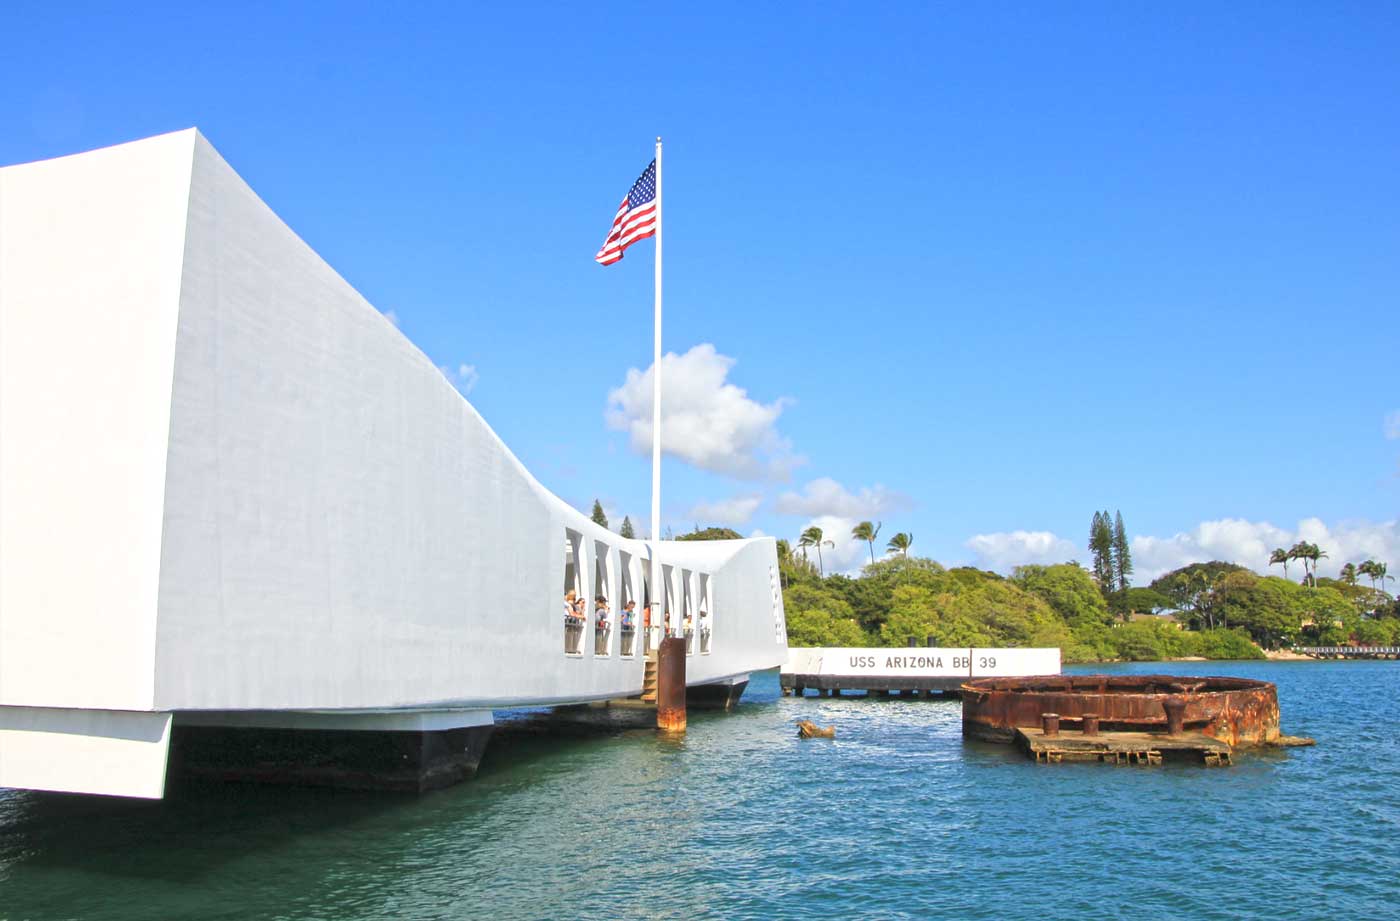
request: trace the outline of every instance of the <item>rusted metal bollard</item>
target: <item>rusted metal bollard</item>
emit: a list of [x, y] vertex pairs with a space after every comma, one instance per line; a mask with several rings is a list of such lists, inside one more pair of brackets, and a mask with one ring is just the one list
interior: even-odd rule
[[1176, 697], [1167, 697], [1161, 702], [1166, 715], [1168, 735], [1177, 736], [1183, 732], [1184, 722], [1184, 714], [1186, 707], [1186, 701]]
[[1049, 737], [1054, 737], [1059, 735], [1059, 715], [1056, 713], [1042, 713], [1042, 725], [1044, 736]]
[[1100, 718], [1097, 713], [1084, 713], [1082, 716], [1082, 734], [1085, 736], [1097, 736], [1099, 733], [1099, 726]]
[[678, 637], [669, 637], [662, 640], [658, 650], [657, 673], [657, 728], [664, 732], [685, 733], [687, 725], [686, 702], [686, 666], [685, 641]]

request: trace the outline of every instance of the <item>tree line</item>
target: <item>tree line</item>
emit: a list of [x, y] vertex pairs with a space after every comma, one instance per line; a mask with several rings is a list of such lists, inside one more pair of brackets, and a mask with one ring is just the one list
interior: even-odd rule
[[[826, 539], [823, 529], [817, 526], [809, 526], [799, 535], [798, 546], [806, 560], [806, 549], [810, 547], [816, 548], [818, 559], [818, 574], [824, 577], [824, 563], [821, 551], [823, 547], [831, 548], [835, 546], [833, 541]], [[868, 543], [872, 566], [876, 563], [874, 544], [882, 527], [882, 523], [874, 524], [869, 521], [862, 521], [853, 528], [851, 534], [852, 538]], [[886, 545], [887, 552], [900, 555], [906, 558], [913, 541], [912, 533], [899, 532], [889, 539]]]
[[870, 559], [857, 576], [825, 573], [823, 550], [833, 546], [819, 527], [805, 528], [794, 546], [780, 539], [778, 553], [790, 642], [796, 646], [902, 646], [912, 639], [921, 645], [1059, 645], [1066, 661], [1153, 660], [1191, 656], [1210, 658], [1259, 658], [1264, 650], [1298, 644], [1334, 645], [1348, 641], [1388, 645], [1400, 644], [1400, 604], [1386, 592], [1386, 564], [1373, 560], [1343, 566], [1338, 580], [1318, 576], [1316, 566], [1328, 553], [1303, 541], [1283, 554], [1290, 561], [1305, 561], [1305, 576], [1301, 583], [1256, 573], [1236, 564], [1211, 561], [1190, 564], [1156, 578], [1149, 586], [1132, 586], [1133, 560], [1121, 511], [1093, 513], [1088, 541], [1089, 567], [1070, 559], [1063, 564], [1018, 566], [1009, 577], [971, 567], [946, 568], [934, 560], [911, 555], [912, 534], [900, 532], [886, 544], [887, 558], [876, 559], [875, 546], [883, 524], [862, 521], [852, 531], [852, 537], [867, 543]]
[[[852, 538], [866, 543], [870, 561], [855, 575], [825, 573], [824, 552], [835, 545], [817, 525], [803, 529], [796, 542], [777, 540], [777, 554], [790, 642], [793, 646], [905, 646], [909, 641], [940, 646], [1059, 646], [1065, 661], [1153, 660], [1190, 656], [1221, 659], [1262, 657], [1263, 650], [1298, 645], [1336, 645], [1348, 642], [1400, 646], [1400, 603], [1386, 591], [1388, 565], [1372, 559], [1344, 565], [1336, 579], [1318, 576], [1316, 566], [1328, 553], [1303, 540], [1270, 564], [1304, 562], [1302, 581], [1254, 572], [1237, 564], [1218, 561], [1193, 562], [1156, 578], [1147, 586], [1131, 586], [1132, 558], [1121, 512], [1093, 514], [1089, 537], [1090, 566], [1071, 560], [1055, 565], [1018, 565], [1009, 576], [970, 567], [949, 567], [911, 553], [913, 533], [899, 531], [885, 542], [886, 557], [878, 559], [875, 548], [884, 523], [861, 521], [851, 531]], [[740, 539], [742, 535], [730, 528], [697, 526], [678, 540]], [[601, 505], [595, 502], [594, 521], [608, 527]]]

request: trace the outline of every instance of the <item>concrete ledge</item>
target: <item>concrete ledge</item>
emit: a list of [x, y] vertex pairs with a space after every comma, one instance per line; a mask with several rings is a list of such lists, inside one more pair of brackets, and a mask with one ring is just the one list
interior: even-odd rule
[[786, 673], [780, 675], [780, 684], [783, 689], [898, 691], [956, 691], [967, 679], [963, 677], [849, 675], [796, 674]]
[[53, 708], [0, 706], [0, 787], [149, 798], [157, 799], [163, 796], [171, 721], [170, 713]]
[[226, 710], [180, 711], [173, 714], [176, 727], [194, 726], [205, 727], [361, 731], [429, 732], [489, 725], [493, 723], [493, 711], [482, 709], [404, 709], [400, 710]]

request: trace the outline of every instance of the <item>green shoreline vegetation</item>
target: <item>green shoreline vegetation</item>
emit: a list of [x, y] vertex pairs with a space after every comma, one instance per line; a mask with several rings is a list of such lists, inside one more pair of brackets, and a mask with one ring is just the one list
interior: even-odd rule
[[[1179, 658], [1261, 659], [1266, 652], [1298, 645], [1400, 645], [1400, 603], [1384, 590], [1387, 565], [1371, 560], [1343, 567], [1339, 579], [1317, 577], [1316, 564], [1327, 552], [1307, 542], [1275, 551], [1275, 563], [1302, 563], [1303, 581], [1256, 573], [1240, 565], [1218, 561], [1193, 563], [1158, 577], [1147, 588], [1128, 585], [1132, 564], [1121, 516], [1095, 512], [1089, 543], [1092, 562], [1087, 568], [1072, 560], [1061, 564], [1017, 566], [1009, 576], [970, 567], [946, 568], [933, 560], [909, 554], [914, 536], [902, 532], [889, 539], [886, 559], [876, 559], [874, 543], [881, 525], [861, 521], [852, 537], [868, 543], [871, 559], [856, 576], [825, 573], [821, 549], [831, 546], [818, 527], [806, 528], [796, 546], [777, 541], [789, 641], [792, 646], [918, 646], [1060, 647], [1065, 662], [1150, 661]], [[735, 539], [743, 536], [729, 528], [698, 528], [680, 540]]]

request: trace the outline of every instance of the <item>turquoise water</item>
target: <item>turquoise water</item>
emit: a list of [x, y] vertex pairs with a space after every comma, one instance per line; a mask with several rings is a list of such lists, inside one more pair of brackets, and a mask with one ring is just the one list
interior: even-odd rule
[[[1400, 918], [1400, 663], [1177, 663], [1117, 667], [1102, 670], [1237, 675], [1278, 682], [1285, 732], [1315, 736], [1319, 747], [1244, 757], [1234, 768], [1035, 766], [1009, 748], [962, 741], [959, 703], [781, 698], [775, 674], [757, 675], [736, 714], [693, 715], [685, 740], [671, 743], [645, 731], [582, 738], [504, 732], [492, 744], [477, 781], [420, 798], [250, 787], [207, 788], [157, 803], [0, 791], [0, 919], [760, 918]], [[800, 717], [838, 726], [837, 740], [797, 741], [792, 722]]]

